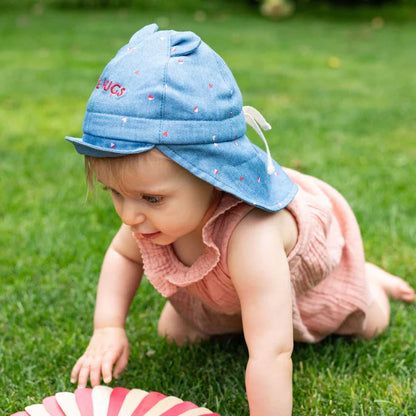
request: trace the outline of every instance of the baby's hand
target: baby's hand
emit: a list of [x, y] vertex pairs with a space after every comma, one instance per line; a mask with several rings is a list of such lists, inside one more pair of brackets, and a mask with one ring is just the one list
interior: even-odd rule
[[105, 383], [109, 383], [112, 379], [112, 375], [117, 379], [127, 366], [129, 351], [129, 343], [124, 328], [116, 327], [105, 327], [96, 329], [84, 354], [78, 360], [73, 368], [71, 375], [71, 382], [74, 383], [78, 382], [78, 387], [86, 387], [89, 378], [92, 387], [100, 384], [101, 379], [101, 375]]

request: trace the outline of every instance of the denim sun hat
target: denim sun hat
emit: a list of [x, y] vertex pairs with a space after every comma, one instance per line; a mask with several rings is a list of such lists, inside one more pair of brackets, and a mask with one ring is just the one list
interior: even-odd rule
[[[278, 211], [289, 204], [297, 192], [297, 187], [289, 178], [276, 161], [271, 158], [267, 143], [257, 123], [265, 130], [271, 127], [253, 107], [243, 107], [241, 93], [231, 72], [220, 56], [192, 32], [160, 31], [155, 23], [140, 29], [106, 66], [89, 99], [83, 125], [83, 138], [66, 137], [80, 154], [98, 157], [114, 157], [145, 152], [155, 148], [199, 178], [228, 193], [250, 204], [268, 211]], [[267, 153], [252, 143], [246, 136], [246, 121], [258, 132], [265, 143]]]

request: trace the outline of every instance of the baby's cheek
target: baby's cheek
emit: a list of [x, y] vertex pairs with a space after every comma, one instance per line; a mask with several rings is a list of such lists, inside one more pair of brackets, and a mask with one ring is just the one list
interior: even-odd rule
[[122, 220], [122, 214], [120, 206], [117, 203], [113, 202], [113, 205], [116, 213]]

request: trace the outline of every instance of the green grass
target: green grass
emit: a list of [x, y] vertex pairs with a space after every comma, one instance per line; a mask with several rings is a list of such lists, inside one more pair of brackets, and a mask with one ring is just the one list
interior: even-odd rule
[[[416, 284], [416, 223], [413, 217], [416, 209], [416, 120], [413, 107], [416, 101], [414, 9], [389, 19], [389, 9], [348, 12], [348, 16], [328, 9], [325, 14], [301, 12], [289, 20], [277, 23], [263, 19], [243, 5], [239, 13], [209, 11], [201, 22], [193, 13], [114, 10], [104, 11], [3, 11], [0, 15], [0, 285], [0, 414], [8, 415], [57, 392], [74, 390], [69, 381], [70, 368], [86, 346], [91, 332], [96, 284], [103, 253], [119, 224], [109, 201], [103, 194], [86, 201], [82, 159], [63, 138], [64, 134], [79, 135], [86, 102], [103, 66], [133, 32], [153, 20], [165, 27], [195, 30], [227, 60], [239, 83], [246, 103], [258, 107], [274, 127], [268, 135], [273, 154], [283, 164], [320, 177], [337, 187], [348, 198], [361, 224], [367, 258]], [[416, 415], [416, 321], [415, 306], [393, 303], [391, 328], [378, 339], [368, 342], [333, 336], [316, 345], [296, 344], [294, 355], [294, 415]], [[186, 349], [166, 344], [156, 336], [156, 324], [163, 300], [145, 281], [134, 302], [127, 326], [132, 348], [129, 368], [114, 385], [160, 391], [205, 405], [224, 416], [247, 414], [244, 387], [244, 371], [247, 354], [243, 339], [219, 340]], [[376, 30], [370, 21], [377, 16], [384, 16], [384, 25]], [[327, 64], [330, 57], [339, 57], [340, 65], [336, 70]]]

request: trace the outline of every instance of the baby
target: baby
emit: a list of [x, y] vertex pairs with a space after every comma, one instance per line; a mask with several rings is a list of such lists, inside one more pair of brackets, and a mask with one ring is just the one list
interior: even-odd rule
[[[390, 313], [388, 295], [411, 303], [415, 298], [414, 291], [405, 281], [365, 262], [360, 232], [350, 207], [338, 192], [322, 181], [282, 167], [272, 159], [262, 131], [271, 128], [256, 109], [242, 106], [242, 97], [232, 74], [222, 59], [193, 32], [159, 31], [154, 23], [139, 30], [107, 65], [89, 100], [81, 138], [66, 137], [86, 159], [86, 169], [90, 186], [94, 178], [109, 191], [122, 224], [105, 255], [98, 286], [93, 335], [87, 349], [72, 369], [72, 381], [84, 388], [89, 380], [93, 386], [119, 376], [127, 365], [129, 346], [124, 327], [129, 308], [144, 273], [152, 284], [167, 300], [158, 324], [159, 334], [179, 344], [207, 339], [215, 334], [244, 332], [249, 354], [246, 372], [246, 388], [251, 416], [290, 415], [292, 410], [292, 341], [316, 342], [333, 333], [353, 335], [368, 339], [382, 332], [388, 325]], [[246, 136], [246, 123], [253, 127], [263, 140], [267, 153], [252, 144]]]

